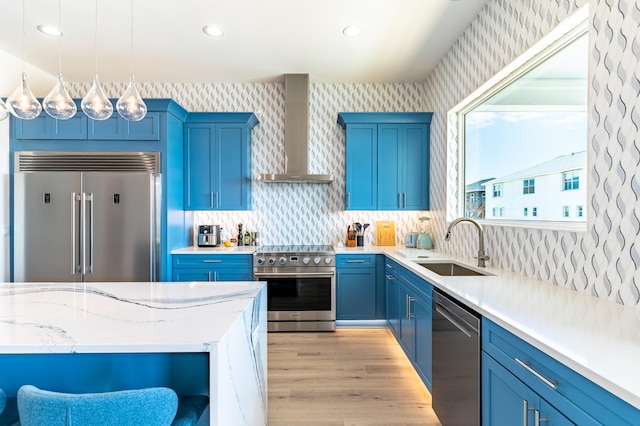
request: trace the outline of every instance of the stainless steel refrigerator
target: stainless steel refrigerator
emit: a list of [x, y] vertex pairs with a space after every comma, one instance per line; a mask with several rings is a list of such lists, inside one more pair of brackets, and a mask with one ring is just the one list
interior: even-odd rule
[[13, 280], [17, 282], [41, 282], [156, 281], [158, 272], [157, 253], [159, 244], [158, 217], [160, 197], [159, 153], [83, 153], [19, 152], [15, 154], [13, 184]]

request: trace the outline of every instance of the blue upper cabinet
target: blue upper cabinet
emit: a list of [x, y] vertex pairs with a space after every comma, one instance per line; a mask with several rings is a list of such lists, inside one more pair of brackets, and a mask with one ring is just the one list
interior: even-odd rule
[[377, 124], [354, 124], [348, 126], [346, 132], [346, 138], [348, 142], [346, 146], [346, 186], [346, 208], [350, 210], [375, 210], [377, 199], [377, 165], [378, 161], [377, 144]]
[[190, 113], [184, 128], [185, 184], [185, 209], [192, 210], [249, 210], [251, 198], [250, 130], [259, 122], [253, 113]]
[[433, 113], [339, 113], [338, 122], [346, 131], [346, 197], [345, 204], [347, 210], [428, 210], [429, 203], [429, 127]]
[[136, 122], [128, 121], [116, 114], [106, 120], [99, 121], [95, 120], [89, 120], [89, 126], [88, 130], [90, 139], [101, 140], [137, 140], [156, 141], [160, 140], [160, 114], [156, 112], [150, 112], [141, 120]]
[[32, 120], [15, 120], [15, 130], [17, 139], [26, 140], [87, 140], [87, 118], [82, 114], [78, 114], [70, 119], [66, 120], [57, 120], [49, 116], [45, 113], [41, 113], [41, 115]]

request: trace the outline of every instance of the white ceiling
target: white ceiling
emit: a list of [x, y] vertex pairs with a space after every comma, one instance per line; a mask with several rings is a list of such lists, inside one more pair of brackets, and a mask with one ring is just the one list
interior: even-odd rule
[[[381, 82], [422, 82], [488, 0], [134, 0], [133, 69], [138, 82], [226, 82], [233, 83], [281, 81], [282, 75], [288, 73], [309, 73], [312, 81], [358, 83]], [[95, 71], [95, 0], [60, 0], [62, 38], [47, 36], [35, 30], [38, 24], [58, 25], [58, 0], [3, 0], [0, 18], [0, 49], [23, 59], [22, 1], [26, 3], [24, 55], [27, 62], [51, 74], [58, 73], [58, 41], [61, 45], [62, 70], [66, 81], [75, 82], [90, 81]], [[102, 81], [124, 82], [131, 72], [131, 0], [98, 0], [98, 72]], [[202, 28], [209, 23], [223, 27], [224, 37], [215, 39], [203, 34]], [[357, 38], [344, 38], [342, 31], [348, 24], [362, 27], [362, 34]]]

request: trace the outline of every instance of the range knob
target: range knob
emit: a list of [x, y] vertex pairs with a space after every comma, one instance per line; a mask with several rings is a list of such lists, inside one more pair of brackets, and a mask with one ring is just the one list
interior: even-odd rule
[[318, 256], [314, 258], [314, 264], [319, 265], [321, 261], [321, 257]]
[[271, 257], [273, 258], [269, 258], [268, 263], [270, 264], [268, 265], [273, 265], [277, 262], [276, 261], [275, 257]]
[[286, 263], [287, 260], [286, 257], [282, 256], [284, 257], [280, 257], [279, 262], [282, 266], [283, 265]]
[[265, 260], [265, 258], [263, 257], [259, 257], [257, 260], [257, 264], [262, 265], [264, 264]]
[[325, 257], [325, 264], [327, 264], [327, 265], [331, 263], [332, 261], [331, 257], [327, 257], [326, 259]]
[[306, 256], [308, 257], [304, 257], [302, 261], [305, 265], [309, 264], [310, 261], [310, 257]]

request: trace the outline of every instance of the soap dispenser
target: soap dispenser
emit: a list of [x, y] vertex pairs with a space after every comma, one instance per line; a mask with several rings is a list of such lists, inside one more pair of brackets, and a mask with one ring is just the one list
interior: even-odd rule
[[429, 217], [423, 216], [419, 218], [421, 225], [421, 229], [416, 241], [416, 247], [420, 249], [432, 249], [433, 246], [430, 234], [427, 231], [426, 225], [423, 224], [424, 221], [429, 221]]

